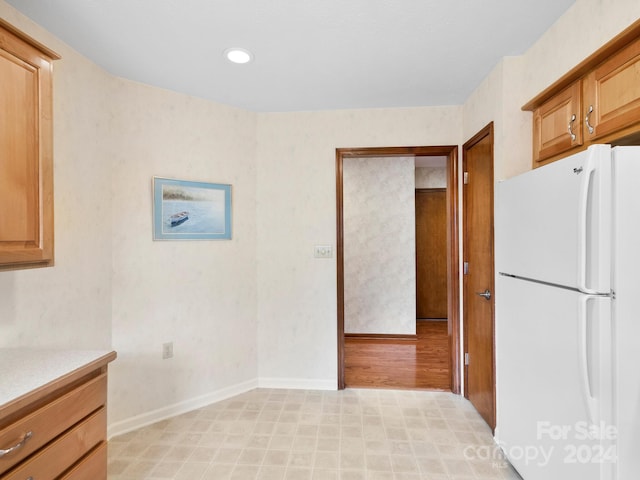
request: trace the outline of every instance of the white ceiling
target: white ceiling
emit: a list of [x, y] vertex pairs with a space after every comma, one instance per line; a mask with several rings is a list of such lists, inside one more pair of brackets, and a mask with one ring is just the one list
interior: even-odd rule
[[[576, 0], [51, 0], [5, 0], [112, 74], [133, 80], [255, 111], [267, 112], [386, 107], [461, 105], [502, 57], [523, 53]], [[234, 46], [242, 47], [254, 53], [255, 61], [246, 65], [232, 65], [223, 58], [223, 50]]]

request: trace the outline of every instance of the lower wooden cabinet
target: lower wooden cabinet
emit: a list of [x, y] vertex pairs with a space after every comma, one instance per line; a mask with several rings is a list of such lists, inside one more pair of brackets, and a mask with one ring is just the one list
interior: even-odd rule
[[104, 444], [104, 433], [106, 429], [106, 414], [105, 409], [101, 407], [98, 411], [76, 425], [68, 432], [55, 439], [51, 444], [37, 452], [35, 456], [27, 461], [23, 462], [2, 478], [6, 480], [23, 480], [28, 478], [39, 479], [49, 478], [54, 479], [59, 477], [71, 466], [82, 462], [85, 455], [95, 447]]
[[77, 480], [107, 480], [106, 437], [107, 362], [116, 357], [113, 351], [99, 362], [88, 367], [86, 372], [81, 369], [50, 384], [43, 390], [27, 395], [5, 409], [0, 408], [0, 480], [54, 480], [58, 479]]
[[107, 478], [106, 466], [107, 462], [107, 444], [103, 442], [86, 456], [59, 480], [85, 480], [89, 479], [94, 480], [106, 480]]

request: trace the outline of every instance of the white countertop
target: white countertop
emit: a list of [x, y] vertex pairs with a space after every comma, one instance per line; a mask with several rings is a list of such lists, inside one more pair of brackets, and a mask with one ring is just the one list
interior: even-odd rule
[[111, 350], [63, 350], [20, 348], [0, 348], [0, 407], [22, 396], [27, 394], [109, 354]]

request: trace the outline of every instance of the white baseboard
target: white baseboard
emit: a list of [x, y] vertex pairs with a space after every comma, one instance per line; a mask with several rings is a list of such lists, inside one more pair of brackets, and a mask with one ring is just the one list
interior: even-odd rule
[[258, 387], [258, 380], [254, 379], [248, 381], [220, 389], [213, 392], [167, 406], [114, 423], [108, 426], [107, 433], [107, 438], [109, 439], [172, 417], [200, 408], [207, 406], [254, 389]]
[[337, 380], [333, 379], [309, 379], [287, 378], [274, 377], [270, 378], [258, 378], [258, 388], [290, 389], [326, 390], [337, 390]]
[[107, 437], [109, 439], [175, 416], [221, 401], [257, 388], [292, 389], [319, 390], [337, 390], [337, 381], [333, 379], [326, 380], [318, 379], [271, 378], [260, 378], [240, 383], [200, 396], [170, 405], [114, 423], [108, 426]]

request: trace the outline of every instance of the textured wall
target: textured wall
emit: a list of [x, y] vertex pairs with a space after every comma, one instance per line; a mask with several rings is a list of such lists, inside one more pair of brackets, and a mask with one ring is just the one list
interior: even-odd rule
[[[531, 169], [532, 149], [532, 113], [522, 111], [521, 107], [640, 17], [640, 3], [636, 0], [578, 0], [523, 55], [516, 57], [504, 57], [469, 97], [464, 105], [463, 124], [463, 136], [465, 142], [491, 121], [495, 121], [495, 179], [502, 180]], [[565, 40], [569, 38], [581, 40], [574, 42]]]
[[0, 273], [0, 347], [17, 346], [37, 346], [63, 348], [108, 348], [111, 342], [111, 204], [110, 199], [111, 159], [117, 147], [111, 143], [109, 99], [113, 78], [0, 0], [0, 16], [61, 55], [62, 59], [54, 62], [54, 193], [55, 267]]
[[[54, 67], [54, 171], [56, 267], [0, 273], [0, 347], [12, 346], [116, 349], [119, 357], [110, 367], [109, 424], [215, 392], [248, 381], [257, 382], [255, 164], [256, 114], [112, 77], [0, 0], [0, 16], [62, 55]], [[233, 184], [233, 241], [153, 242], [151, 231], [152, 208], [151, 181], [153, 175]], [[174, 341], [174, 359], [161, 360], [162, 342]]]
[[447, 174], [446, 167], [420, 167], [415, 169], [415, 189], [438, 188], [447, 188]]
[[[112, 101], [114, 141], [120, 148], [111, 160], [113, 170], [111, 188], [113, 211], [113, 345], [120, 357], [113, 365], [110, 390], [111, 421], [117, 421], [204, 395], [257, 377], [256, 268], [255, 245], [255, 114], [180, 94], [119, 79]], [[174, 241], [152, 241], [152, 184], [152, 176], [232, 184], [232, 240]], [[161, 359], [162, 343], [174, 341], [174, 359]]]
[[[465, 141], [490, 121], [495, 121], [495, 180], [499, 181], [531, 169], [532, 149], [531, 128], [531, 113], [520, 111], [523, 105], [640, 17], [640, 3], [636, 0], [579, 0], [522, 56], [504, 58], [470, 96], [464, 106], [463, 129]], [[506, 320], [498, 309], [495, 313], [497, 418], [496, 439], [500, 439], [500, 427], [502, 420], [500, 416], [501, 366], [500, 360], [501, 326]], [[495, 255], [498, 260], [502, 248], [495, 244]], [[577, 42], [566, 40], [580, 38]], [[499, 296], [501, 292], [497, 290], [494, 295]]]
[[336, 386], [337, 360], [336, 266], [335, 257], [330, 260], [313, 258], [313, 244], [336, 244], [335, 148], [340, 147], [430, 145], [456, 145], [460, 143], [461, 107], [428, 107], [424, 108], [352, 110], [340, 111], [260, 114], [258, 121], [257, 186], [257, 226], [259, 349], [259, 377], [281, 385]]
[[[580, 0], [522, 57], [504, 58], [462, 106], [255, 115], [114, 79], [0, 0], [0, 16], [64, 56], [54, 67], [54, 115], [56, 268], [0, 273], [0, 346], [110, 347], [113, 320], [114, 346], [122, 353], [114, 368], [110, 414], [118, 419], [231, 382], [240, 382], [255, 370], [256, 343], [260, 378], [292, 385], [332, 386], [336, 379], [336, 261], [313, 259], [313, 244], [335, 244], [335, 147], [461, 144], [491, 120], [496, 122], [496, 178], [504, 178], [530, 167], [530, 115], [519, 107], [640, 16], [638, 0]], [[234, 183], [234, 241], [225, 245], [152, 242], [150, 230], [151, 175], [203, 178]], [[173, 362], [159, 362], [158, 341], [176, 340], [176, 357]], [[258, 337], [252, 336], [251, 309], [257, 310]], [[126, 225], [118, 221], [124, 211], [131, 212], [134, 220]], [[167, 271], [182, 283], [169, 285]], [[253, 221], [257, 243], [251, 238]]]
[[415, 250], [415, 164], [413, 157], [401, 157], [361, 158], [346, 158], [343, 163], [344, 263], [344, 320], [346, 333], [402, 334], [415, 334], [416, 306], [415, 287], [416, 283]]

